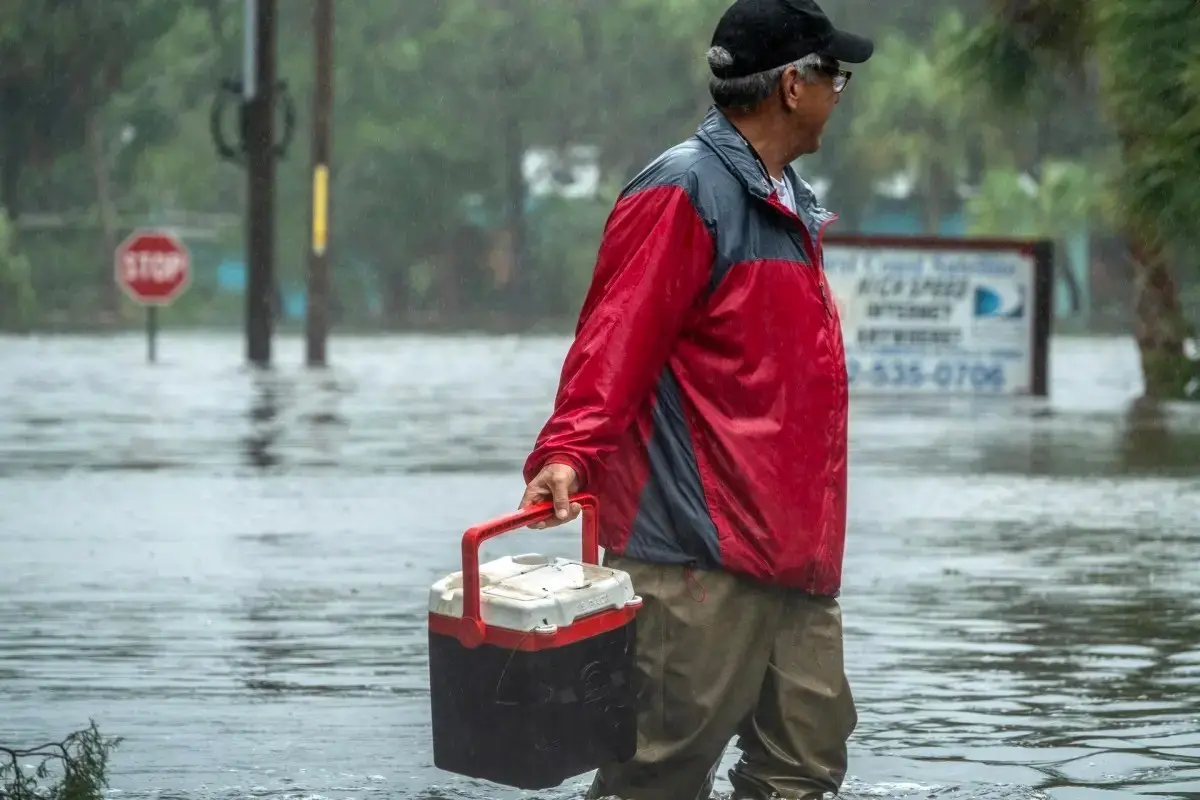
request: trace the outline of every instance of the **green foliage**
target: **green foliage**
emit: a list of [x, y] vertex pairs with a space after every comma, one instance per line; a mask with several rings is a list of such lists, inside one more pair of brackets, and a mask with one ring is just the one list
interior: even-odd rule
[[[1028, 108], [1032, 98], [1044, 98], [1047, 81], [1037, 80], [1065, 70], [1086, 77], [1088, 71], [1100, 71], [1103, 104], [1119, 144], [1120, 158], [1111, 195], [1113, 216], [1130, 247], [1134, 268], [1134, 333], [1140, 349], [1147, 396], [1159, 398], [1187, 397], [1196, 366], [1185, 357], [1183, 342], [1193, 334], [1182, 306], [1174, 267], [1181, 263], [1194, 273], [1197, 261], [1188, 252], [1197, 241], [1194, 222], [1200, 210], [1200, 61], [1195, 45], [1200, 39], [1200, 17], [1194, 0], [997, 0], [992, 21], [966, 44], [962, 60], [1004, 99], [1019, 99]], [[1172, 264], [1171, 253], [1185, 254]]]
[[953, 46], [953, 55], [948, 59], [952, 70], [977, 103], [1005, 117], [1010, 131], [1019, 131], [1021, 140], [1008, 142], [1022, 169], [1032, 170], [1046, 157], [1084, 162], [1104, 156], [1114, 143], [1092, 61], [1085, 56], [1094, 36], [1094, 22], [1087, 5], [1079, 5], [1076, 0], [1024, 0], [1018, 8], [1009, 0], [994, 0], [993, 5], [1002, 9], [967, 31]]
[[[688, 133], [702, 105], [702, 48], [724, 0], [661, 3], [651, 0], [545, 3], [523, 0], [499, 6], [474, 0], [403, 4], [380, 0], [336, 4], [334, 201], [334, 248], [351, 261], [368, 264], [384, 284], [405, 285], [416, 264], [438, 264], [462, 233], [464, 196], [480, 196], [495, 229], [518, 227], [521, 187], [512, 185], [513, 162], [521, 149], [581, 143], [598, 144], [605, 173], [626, 177], [662, 147]], [[180, 0], [114, 0], [110, 2], [11, 0], [0, 14], [0, 40], [7, 54], [0, 78], [5, 199], [15, 210], [59, 212], [92, 206], [94, 167], [80, 137], [83, 117], [101, 106], [108, 163], [126, 229], [175, 210], [230, 211], [242, 203], [244, 176], [238, 169], [215, 164], [207, 129], [208, 101], [219, 78], [237, 74], [241, 20], [239, 4]], [[297, 280], [303, 268], [307, 227], [307, 160], [301, 143], [279, 170], [279, 271], [284, 280]], [[311, 80], [310, 4], [280, 3], [279, 69], [301, 103], [301, 134]], [[76, 265], [76, 280], [55, 279], [42, 300], [59, 308], [104, 293], [105, 269], [82, 270], [81, 260], [94, 264], [94, 247], [88, 258], [53, 259]]]
[[604, 225], [611, 209], [611, 198], [585, 200], [552, 199], [539, 210], [538, 216], [540, 236], [536, 244], [536, 253], [539, 262], [545, 265], [544, 273], [548, 279], [542, 296], [538, 298], [539, 306], [553, 310], [558, 317], [568, 318], [576, 315], [588, 285]]
[[23, 750], [0, 746], [0, 800], [101, 800], [108, 785], [108, 759], [121, 740], [103, 737], [92, 720], [88, 728], [70, 734], [63, 741]]
[[989, 17], [961, 39], [955, 64], [969, 81], [993, 90], [993, 97], [1011, 105], [1023, 105], [1036, 98], [1044, 98], [1057, 79], [1082, 63], [1095, 38], [1095, 17], [1091, 0], [993, 0]]
[[[659, 151], [688, 135], [708, 102], [703, 54], [726, 0], [593, 0], [407, 3], [359, 0], [336, 4], [332, 205], [334, 264], [353, 265], [356, 283], [382, 287], [387, 318], [401, 321], [409, 311], [469, 313], [543, 295], [554, 308], [587, 279], [594, 253], [584, 257], [585, 243], [597, 241], [604, 216], [588, 202], [528, 197], [514, 176], [521, 150], [583, 144], [597, 147], [604, 183], [620, 185]], [[11, 91], [0, 113], [23, 122], [0, 131], [10, 152], [4, 184], [21, 212], [87, 212], [97, 203], [96, 170], [107, 168], [122, 232], [184, 212], [239, 213], [244, 199], [244, 171], [216, 161], [208, 129], [209, 106], [218, 81], [240, 73], [241, 6], [212, 0], [11, 1], [0, 12], [0, 41], [11, 45], [0, 68], [0, 88]], [[299, 136], [278, 171], [278, 273], [284, 285], [302, 285], [308, 234], [307, 114], [312, 78], [311, 3], [279, 3], [278, 69], [299, 104]], [[88, 320], [90, 308], [114, 310], [107, 244], [94, 230], [40, 230], [28, 236], [42, 319]], [[842, 24], [874, 34], [890, 24], [920, 30], [944, 4], [879, 6], [871, 0], [830, 0], [829, 9]], [[852, 147], [836, 146], [810, 160], [805, 169], [834, 178], [839, 206], [850, 220], [869, 182]], [[523, 242], [516, 284], [499, 281], [487, 264], [503, 240]], [[197, 299], [202, 279], [171, 316], [223, 306], [220, 298]], [[102, 125], [102, 164], [81, 139], [85, 119]], [[846, 138], [853, 97], [831, 127], [833, 137]], [[861, 72], [856, 87], [889, 78], [873, 66]], [[44, 99], [45, 119], [14, 100]], [[462, 263], [467, 244], [476, 247], [475, 264]], [[216, 262], [197, 258], [198, 271], [212, 270]], [[62, 70], [46, 68], [58, 57], [69, 59]], [[238, 256], [241, 242], [232, 241], [225, 252]], [[83, 87], [68, 99], [59, 90]], [[235, 128], [232, 108], [225, 129]]]
[[1200, 216], [1200, 48], [1200, 10], [1194, 0], [1140, 0], [1136, 4], [1117, 0], [1097, 0], [1098, 53], [1108, 106], [1124, 146], [1121, 182], [1124, 209], [1138, 225], [1154, 231], [1166, 241], [1196, 241], [1196, 221]]
[[[6, 0], [0, 19], [0, 100], [0, 115], [6, 123], [0, 127], [0, 166], [4, 170], [5, 192], [9, 194], [18, 173], [30, 166], [47, 166], [63, 155], [78, 151], [83, 145], [84, 118], [121, 85], [128, 65], [150, 44], [158, 40], [172, 25], [180, 7], [180, 0], [107, 0], [101, 4], [87, 0]], [[3, 197], [11, 212], [16, 208], [15, 197]], [[143, 42], [143, 48], [130, 47], [129, 42]]]
[[[662, 149], [690, 134], [708, 101], [703, 53], [727, 0], [511, 0], [445, 0], [432, 4], [359, 0], [335, 4], [332, 254], [338, 298], [349, 319], [375, 320], [363, 297], [381, 292], [384, 320], [405, 325], [414, 315], [470, 318], [501, 307], [512, 316], [564, 313], [579, 303], [609, 202], [530, 196], [518, 176], [522, 151], [587, 144], [597, 148], [605, 198]], [[129, 324], [138, 320], [113, 296], [106, 231], [96, 224], [97, 176], [106, 169], [121, 232], [192, 213], [241, 215], [246, 173], [216, 159], [208, 128], [211, 99], [219, 81], [240, 73], [241, 4], [214, 0], [9, 0], [0, 11], [0, 41], [7, 56], [0, 68], [0, 115], [20, 123], [0, 128], [0, 173], [14, 210], [91, 219], [71, 229], [22, 230], [22, 250], [33, 269], [39, 323], [95, 321], [102, 311]], [[1096, 127], [1081, 111], [1088, 97], [1042, 113], [1040, 135], [1002, 115], [961, 71], [957, 59], [986, 0], [880, 3], [875, 0], [829, 0], [826, 6], [838, 24], [877, 37], [880, 51], [856, 75], [827, 131], [825, 147], [801, 165], [806, 174], [833, 181], [827, 204], [842, 213], [839, 230], [849, 231], [871, 202], [871, 185], [904, 169], [917, 178], [929, 226], [957, 203], [957, 186], [976, 182], [983, 168], [1030, 170], [1047, 154], [1030, 142], [1062, 141], [1058, 127]], [[278, 65], [298, 106], [298, 136], [278, 171], [277, 273], [285, 289], [303, 286], [309, 226], [308, 107], [312, 84], [311, 2], [279, 2]], [[195, 254], [196, 281], [164, 322], [237, 320], [240, 300], [216, 292], [212, 272], [223, 256], [241, 256], [240, 225], [219, 249]], [[1042, 32], [1001, 43], [1012, 56], [1027, 56], [1063, 24], [1053, 23]], [[85, 121], [101, 126], [101, 156], [84, 146]], [[510, 242], [517, 279], [505, 281], [496, 266]], [[1071, 141], [1059, 149], [1074, 158], [1082, 150]], [[234, 131], [236, 109], [230, 108], [225, 130]], [[1039, 7], [1049, 0], [1024, 0], [1022, 7]]]
[[993, 98], [1027, 110], [1038, 100], [1052, 99], [1064, 73], [1083, 74], [1094, 66], [1100, 72], [1105, 111], [1116, 131], [1121, 149], [1114, 208], [1158, 244], [1194, 240], [1195, 219], [1200, 212], [1200, 91], [1200, 53], [1193, 44], [1200, 40], [1200, 15], [1193, 0], [1001, 0], [990, 20], [966, 37], [957, 60], [965, 75], [991, 91]]
[[967, 178], [973, 147], [995, 158], [1002, 148], [1002, 127], [973, 94], [972, 88], [954, 77], [957, 46], [967, 32], [963, 15], [950, 9], [938, 18], [931, 36], [918, 42], [891, 31], [882, 38], [862, 86], [863, 103], [852, 124], [852, 147], [872, 175], [885, 176], [905, 171], [915, 177], [918, 190], [927, 203], [927, 233], [937, 233], [941, 213], [955, 188]]
[[960, 41], [950, 64], [964, 81], [988, 92], [990, 98], [1005, 106], [1018, 107], [1026, 105], [1041, 71], [1039, 62], [1034, 53], [1020, 41], [1012, 27], [995, 18], [971, 30]]
[[1106, 176], [1091, 165], [1060, 160], [1049, 160], [1042, 164], [1040, 181], [1012, 168], [990, 170], [984, 176], [976, 193], [967, 203], [967, 214], [971, 221], [971, 234], [987, 236], [1047, 237], [1061, 240], [1089, 226], [1105, 215]]

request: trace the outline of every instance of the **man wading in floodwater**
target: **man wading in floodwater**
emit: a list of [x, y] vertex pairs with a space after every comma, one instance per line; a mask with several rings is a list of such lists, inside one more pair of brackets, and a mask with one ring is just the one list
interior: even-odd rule
[[560, 524], [578, 515], [567, 493], [586, 489], [600, 496], [600, 534], [608, 564], [629, 573], [645, 604], [638, 617], [639, 747], [633, 761], [602, 767], [588, 796], [643, 800], [708, 799], [716, 766], [734, 733], [743, 756], [729, 775], [739, 798], [814, 798], [839, 789], [847, 769], [846, 743], [858, 719], [843, 667], [841, 614], [838, 603], [846, 522], [847, 378], [839, 319], [822, 270], [821, 235], [833, 217], [788, 165], [819, 147], [822, 131], [850, 77], [838, 62], [862, 63], [873, 53], [872, 41], [836, 30], [812, 0], [737, 0], [718, 23], [708, 55], [714, 106], [690, 139], [662, 154], [624, 189], [607, 223], [592, 280], [563, 369], [554, 409], [527, 461], [522, 506], [553, 499]]

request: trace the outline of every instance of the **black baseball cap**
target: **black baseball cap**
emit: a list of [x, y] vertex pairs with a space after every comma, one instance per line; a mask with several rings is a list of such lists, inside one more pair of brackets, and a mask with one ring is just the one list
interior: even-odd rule
[[814, 0], [735, 0], [720, 19], [713, 35], [712, 46], [723, 48], [732, 56], [732, 64], [710, 65], [711, 72], [718, 78], [738, 78], [777, 68], [812, 54], [817, 54], [848, 63], [862, 63], [869, 59], [874, 49], [874, 43], [869, 38], [837, 30]]

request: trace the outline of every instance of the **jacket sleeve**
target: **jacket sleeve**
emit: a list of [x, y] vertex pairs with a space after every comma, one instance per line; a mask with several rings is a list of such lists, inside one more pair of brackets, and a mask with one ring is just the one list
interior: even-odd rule
[[714, 251], [712, 235], [683, 187], [659, 185], [626, 195], [617, 202], [605, 227], [590, 288], [584, 300], [574, 340], [566, 356], [552, 414], [542, 430], [523, 470], [528, 483], [547, 462], [571, 465], [579, 477], [580, 489], [587, 485], [596, 465], [611, 451], [633, 420], [640, 405], [652, 390], [681, 330], [687, 313], [700, 296], [710, 277]]

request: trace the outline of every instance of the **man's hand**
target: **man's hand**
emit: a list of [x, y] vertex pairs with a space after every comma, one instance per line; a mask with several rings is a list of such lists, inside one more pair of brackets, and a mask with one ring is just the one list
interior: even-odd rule
[[575, 519], [581, 513], [581, 505], [569, 502], [569, 495], [578, 491], [578, 478], [574, 468], [560, 463], [547, 463], [528, 484], [520, 503], [519, 509], [550, 500], [554, 503], [555, 519], [530, 525], [531, 528], [540, 529], [557, 526]]

